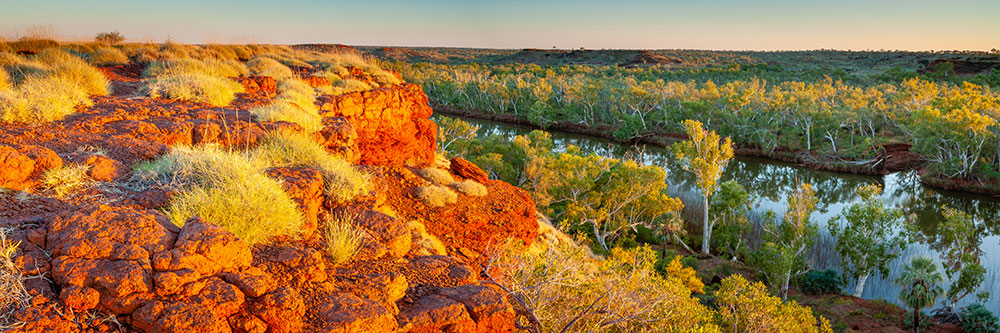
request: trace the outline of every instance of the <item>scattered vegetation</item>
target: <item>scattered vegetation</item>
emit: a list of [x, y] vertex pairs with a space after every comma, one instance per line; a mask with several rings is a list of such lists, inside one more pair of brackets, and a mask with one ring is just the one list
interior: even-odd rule
[[364, 229], [355, 224], [356, 216], [345, 212], [331, 213], [331, 218], [325, 229], [325, 239], [327, 247], [327, 251], [331, 258], [334, 265], [342, 265], [347, 263], [354, 258], [364, 245], [367, 238], [367, 234]]
[[269, 76], [274, 78], [278, 81], [296, 78], [296, 77], [292, 70], [280, 62], [268, 57], [258, 56], [249, 60], [246, 64], [251, 75]]
[[301, 81], [293, 78], [278, 82], [278, 96], [271, 104], [254, 108], [249, 111], [260, 121], [284, 121], [294, 123], [299, 125], [308, 132], [316, 132], [323, 128], [322, 118], [319, 114], [319, 107], [314, 104], [316, 94], [313, 88]]
[[447, 186], [455, 183], [454, 177], [452, 175], [449, 171], [437, 168], [430, 167], [424, 168], [417, 171], [417, 174], [421, 177], [425, 179], [433, 184], [438, 185]]
[[53, 192], [56, 197], [62, 197], [84, 188], [91, 184], [92, 180], [87, 173], [90, 167], [86, 165], [67, 165], [60, 168], [48, 169], [42, 176], [41, 182], [43, 187]]
[[843, 279], [835, 270], [829, 269], [824, 270], [811, 270], [803, 276], [802, 280], [800, 283], [800, 290], [808, 294], [818, 295], [827, 294], [840, 294], [843, 283]]
[[109, 32], [102, 32], [97, 34], [94, 38], [95, 42], [114, 45], [114, 44], [118, 44], [125, 41], [126, 38], [120, 33], [117, 31], [113, 31]]
[[89, 62], [95, 65], [102, 66], [120, 65], [129, 63], [129, 58], [122, 52], [119, 49], [111, 47], [100, 47], [88, 56]]
[[415, 191], [417, 197], [426, 205], [433, 208], [438, 207], [442, 207], [446, 205], [456, 203], [458, 198], [457, 194], [451, 189], [447, 187], [432, 184], [430, 185], [417, 187]]
[[180, 194], [174, 197], [165, 213], [174, 224], [183, 225], [189, 217], [199, 216], [231, 232], [250, 244], [254, 244], [276, 235], [297, 235], [302, 226], [302, 217], [297, 204], [287, 195], [279, 181], [265, 176], [266, 161], [256, 155], [224, 150], [216, 146], [209, 145], [194, 148], [174, 147], [170, 153], [150, 162], [145, 162], [137, 167], [136, 174], [145, 184], [166, 186], [180, 190]]
[[57, 49], [48, 49], [34, 56], [23, 57], [11, 54], [0, 53], [0, 65], [4, 72], [0, 77], [0, 121], [39, 124], [58, 120], [76, 111], [76, 107], [91, 105], [90, 95], [109, 95], [109, 82], [101, 72], [76, 56]]
[[163, 98], [205, 103], [215, 106], [225, 106], [235, 99], [235, 94], [243, 91], [244, 87], [240, 84], [227, 78], [222, 78], [213, 76], [197, 74], [171, 74], [148, 79], [141, 91], [146, 95], [153, 98]]
[[324, 194], [330, 199], [340, 202], [346, 202], [358, 196], [369, 194], [371, 187], [371, 176], [358, 170], [350, 163], [339, 157], [331, 155], [308, 134], [288, 132], [272, 133], [265, 137], [262, 144], [251, 153], [269, 166], [300, 167], [310, 167], [321, 171], [324, 178]]

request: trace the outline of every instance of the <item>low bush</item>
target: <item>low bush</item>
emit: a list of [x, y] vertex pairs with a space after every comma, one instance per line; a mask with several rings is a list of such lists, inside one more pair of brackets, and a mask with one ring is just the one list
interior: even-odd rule
[[53, 192], [56, 197], [62, 197], [77, 191], [86, 187], [92, 183], [92, 181], [87, 173], [89, 166], [83, 165], [67, 165], [62, 167], [48, 170], [42, 175], [41, 183], [42, 187]]
[[441, 169], [428, 167], [423, 169], [418, 170], [417, 173], [419, 176], [436, 185], [442, 185], [446, 186], [455, 183], [455, 181], [452, 175], [449, 171]]
[[332, 90], [333, 94], [343, 94], [361, 91], [364, 91], [372, 89], [372, 86], [362, 81], [354, 79], [340, 79], [342, 80], [333, 81], [332, 84], [333, 89]]
[[961, 325], [963, 332], [976, 333], [1000, 332], [1000, 324], [996, 315], [995, 315], [979, 302], [965, 307], [960, 311], [959, 316], [961, 319]]
[[149, 79], [141, 89], [141, 93], [153, 98], [163, 98], [204, 103], [210, 104], [214, 106], [225, 106], [235, 99], [235, 94], [244, 91], [244, 87], [240, 84], [227, 78], [200, 74], [170, 74]]
[[430, 207], [442, 207], [448, 204], [453, 204], [457, 202], [458, 196], [453, 190], [447, 187], [436, 185], [420, 186], [416, 190], [417, 197], [426, 205]]
[[454, 182], [451, 186], [456, 190], [461, 193], [469, 196], [480, 197], [484, 196], [488, 194], [487, 188], [485, 186], [474, 180], [467, 180], [459, 182]]
[[0, 90], [0, 122], [13, 122], [33, 124], [39, 124], [59, 120], [68, 115], [74, 113], [78, 105], [91, 105], [91, 101], [84, 90], [62, 77], [34, 75], [22, 79], [18, 85], [8, 90]]
[[839, 294], [843, 285], [843, 279], [834, 269], [820, 270], [810, 270], [802, 279], [799, 284], [802, 291], [808, 294], [816, 295], [827, 294]]
[[810, 307], [800, 306], [794, 301], [784, 302], [779, 298], [770, 294], [766, 286], [760, 282], [751, 282], [737, 274], [723, 279], [720, 287], [715, 294], [719, 310], [722, 326], [725, 331], [746, 332], [832, 332], [829, 322], [824, 317], [814, 317]]
[[266, 164], [253, 155], [223, 150], [216, 146], [211, 145], [194, 148], [175, 147], [172, 152], [151, 162], [146, 162], [138, 166], [135, 173], [141, 183], [179, 189], [182, 193], [174, 197], [165, 213], [174, 224], [181, 225], [190, 217], [197, 216], [212, 222], [229, 231], [251, 245], [276, 235], [297, 235], [302, 226], [302, 216], [297, 204], [287, 195], [280, 182], [264, 175]]
[[90, 63], [100, 66], [105, 66], [126, 64], [129, 62], [129, 58], [122, 52], [119, 49], [111, 47], [99, 47], [94, 52], [89, 55], [89, 59]]
[[278, 61], [268, 57], [257, 56], [247, 62], [247, 66], [251, 75], [256, 75], [269, 76], [274, 78], [279, 81], [282, 80], [295, 78], [295, 75], [291, 69]]
[[366, 240], [367, 234], [365, 230], [355, 224], [356, 216], [352, 214], [342, 212], [340, 213], [333, 213], [331, 219], [325, 228], [325, 239], [327, 247], [327, 251], [331, 258], [334, 265], [342, 265], [347, 263], [354, 258], [363, 246]]
[[110, 83], [104, 74], [96, 68], [90, 65], [82, 59], [66, 52], [56, 49], [47, 49], [36, 56], [35, 60], [48, 66], [50, 70], [48, 75], [57, 77], [73, 84], [84, 91], [88, 95], [93, 95], [104, 96], [110, 94]]
[[303, 133], [279, 132], [272, 133], [265, 137], [262, 144], [255, 149], [254, 154], [271, 166], [302, 167], [310, 167], [321, 171], [324, 177], [324, 193], [328, 198], [338, 202], [347, 202], [360, 195], [367, 195], [371, 186], [371, 176], [356, 169], [351, 163], [330, 154], [310, 136]]

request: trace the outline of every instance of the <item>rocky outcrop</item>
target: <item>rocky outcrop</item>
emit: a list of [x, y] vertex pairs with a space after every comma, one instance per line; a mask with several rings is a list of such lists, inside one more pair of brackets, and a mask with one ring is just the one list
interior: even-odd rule
[[436, 144], [436, 125], [428, 119], [432, 112], [426, 96], [419, 85], [406, 83], [402, 85], [385, 87], [372, 90], [335, 96], [323, 96], [317, 102], [321, 107], [321, 113], [324, 118], [341, 117], [347, 119], [357, 133], [357, 145], [360, 164], [373, 165], [409, 165], [424, 166], [432, 163]]
[[[391, 85], [369, 91], [321, 98], [325, 127], [312, 136], [330, 152], [360, 164], [376, 178], [371, 193], [347, 203], [331, 201], [323, 194], [324, 176], [318, 169], [285, 167], [266, 170], [298, 205], [305, 219], [301, 234], [276, 237], [252, 247], [212, 221], [192, 216], [181, 226], [173, 225], [159, 209], [168, 207], [177, 189], [155, 188], [137, 190], [130, 175], [132, 165], [167, 153], [172, 145], [218, 144], [232, 148], [253, 146], [272, 131], [303, 131], [296, 124], [259, 122], [245, 110], [273, 98], [274, 80], [265, 76], [238, 79], [249, 89], [230, 107], [222, 108], [158, 99], [131, 99], [120, 96], [96, 97], [94, 105], [65, 120], [40, 126], [10, 125], [0, 129], [0, 188], [35, 190], [44, 172], [68, 164], [87, 166], [87, 176], [101, 183], [81, 194], [58, 198], [24, 192], [0, 191], [0, 225], [20, 247], [13, 259], [16, 266], [31, 278], [24, 281], [31, 297], [29, 306], [15, 311], [14, 319], [26, 323], [13, 331], [98, 331], [301, 332], [463, 331], [502, 332], [512, 330], [514, 315], [503, 293], [481, 282], [479, 260], [486, 247], [512, 237], [530, 240], [534, 238], [534, 205], [525, 192], [507, 184], [489, 180], [481, 169], [462, 159], [449, 163], [458, 179], [474, 179], [489, 187], [489, 195], [439, 208], [430, 208], [411, 197], [412, 188], [424, 181], [407, 168], [433, 163], [436, 131], [426, 97], [416, 84]], [[331, 261], [324, 230], [335, 215], [343, 212], [363, 231], [363, 243], [353, 260], [337, 265]]]

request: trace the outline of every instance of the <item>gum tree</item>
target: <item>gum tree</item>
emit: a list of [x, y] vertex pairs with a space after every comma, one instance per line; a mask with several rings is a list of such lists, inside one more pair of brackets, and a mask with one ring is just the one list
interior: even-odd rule
[[[948, 310], [953, 312], [956, 305], [964, 297], [975, 292], [985, 279], [986, 270], [980, 263], [979, 257], [981, 240], [977, 226], [977, 220], [974, 216], [957, 209], [945, 207], [943, 213], [945, 219], [939, 227], [939, 235], [941, 243], [944, 247], [941, 252], [945, 274], [952, 282], [948, 289], [946, 294]], [[977, 296], [981, 298], [988, 298], [988, 291]]]
[[712, 231], [716, 221], [709, 218], [709, 200], [718, 188], [718, 181], [722, 172], [734, 154], [731, 139], [727, 137], [723, 140], [713, 131], [707, 131], [702, 128], [702, 123], [698, 121], [689, 119], [682, 122], [689, 139], [681, 142], [675, 143], [672, 147], [675, 156], [679, 161], [684, 170], [690, 172], [696, 177], [697, 185], [703, 195], [703, 230], [702, 253], [706, 255], [710, 253]]
[[[850, 274], [858, 281], [852, 296], [861, 297], [867, 280], [871, 275], [876, 273], [885, 278], [889, 272], [888, 263], [897, 258], [908, 242], [907, 235], [898, 233], [902, 228], [903, 213], [900, 209], [886, 208], [879, 196], [882, 192], [882, 186], [873, 184], [859, 187], [856, 191], [863, 201], [847, 208], [838, 219], [830, 219], [828, 225], [831, 235], [837, 238], [836, 251], [840, 254], [845, 273]], [[842, 228], [838, 222], [842, 219], [847, 222]]]
[[764, 242], [751, 256], [750, 260], [751, 266], [758, 267], [766, 277], [770, 287], [777, 289], [777, 294], [783, 299], [787, 298], [787, 293], [790, 282], [795, 277], [808, 271], [810, 266], [805, 257], [806, 251], [812, 247], [818, 235], [818, 227], [809, 220], [818, 200], [810, 184], [802, 183], [788, 198], [788, 208], [783, 221], [779, 224], [773, 213], [769, 212], [762, 229], [762, 237]]

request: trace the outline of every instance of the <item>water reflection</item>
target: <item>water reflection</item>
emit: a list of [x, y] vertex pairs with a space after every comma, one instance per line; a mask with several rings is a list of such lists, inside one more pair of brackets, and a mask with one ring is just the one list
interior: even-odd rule
[[[785, 209], [785, 198], [801, 181], [813, 184], [818, 199], [817, 210], [811, 218], [821, 227], [822, 239], [817, 242], [811, 254], [814, 269], [840, 269], [840, 260], [833, 248], [835, 241], [826, 230], [827, 221], [837, 217], [844, 208], [861, 199], [853, 191], [862, 184], [878, 183], [884, 186], [883, 200], [888, 205], [901, 207], [907, 215], [913, 215], [920, 231], [918, 241], [908, 246], [900, 257], [889, 265], [891, 272], [886, 279], [876, 276], [869, 278], [863, 297], [869, 299], [884, 299], [897, 304], [900, 287], [892, 283], [910, 258], [917, 255], [924, 255], [940, 261], [937, 225], [942, 220], [941, 207], [950, 206], [978, 216], [983, 223], [979, 225], [981, 260], [987, 271], [986, 279], [979, 291], [994, 291], [985, 305], [995, 313], [1000, 313], [1000, 291], [997, 291], [1000, 268], [1000, 199], [967, 193], [938, 190], [923, 186], [914, 172], [903, 172], [882, 176], [868, 176], [810, 170], [787, 164], [755, 158], [737, 157], [725, 170], [721, 181], [736, 180], [758, 199], [753, 215], [762, 215], [767, 209], [783, 216]], [[683, 215], [686, 221], [700, 221], [702, 201], [693, 178], [681, 170], [668, 150], [653, 146], [627, 146], [596, 138], [552, 132], [556, 146], [563, 150], [568, 145], [575, 145], [585, 151], [611, 157], [633, 154], [648, 164], [655, 164], [667, 169], [670, 195], [680, 198], [685, 204]], [[504, 124], [466, 119], [481, 126], [480, 135], [499, 135], [511, 137], [529, 132], [526, 128]], [[963, 306], [975, 301], [975, 296], [969, 295], [958, 306]], [[853, 281], [844, 290], [854, 290]]]

